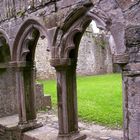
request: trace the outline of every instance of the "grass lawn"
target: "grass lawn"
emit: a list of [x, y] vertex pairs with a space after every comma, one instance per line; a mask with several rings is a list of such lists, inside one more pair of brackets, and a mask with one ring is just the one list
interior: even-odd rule
[[[122, 125], [122, 90], [121, 75], [119, 74], [106, 74], [108, 75], [88, 76], [82, 77], [78, 77], [77, 81], [78, 85], [77, 84], [78, 98], [78, 109], [79, 117], [84, 120], [87, 121], [92, 122], [92, 121], [96, 123], [112, 127], [121, 127]], [[44, 84], [44, 92], [50, 94], [52, 97], [53, 105], [56, 106], [56, 100], [57, 102], [56, 95], [56, 81], [52, 80], [48, 80], [50, 81], [38, 81]]]

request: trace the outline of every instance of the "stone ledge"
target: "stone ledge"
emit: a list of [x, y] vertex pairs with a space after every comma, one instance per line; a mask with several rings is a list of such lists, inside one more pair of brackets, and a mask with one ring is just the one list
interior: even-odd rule
[[23, 140], [82, 140], [86, 139], [86, 135], [84, 134], [79, 133], [71, 135], [65, 136], [58, 136], [58, 130], [56, 128], [50, 127], [46, 125], [42, 127], [34, 130], [29, 131], [23, 134]]
[[85, 134], [77, 133], [78, 134], [74, 134], [67, 136], [58, 136], [57, 140], [82, 140], [86, 139], [87, 136]]
[[29, 131], [23, 134], [23, 140], [56, 140], [57, 138], [57, 136], [58, 130], [57, 130], [54, 128], [50, 127], [46, 125], [42, 127], [31, 131]]
[[129, 55], [126, 53], [122, 54], [113, 55], [113, 62], [117, 64], [127, 64], [129, 61]]

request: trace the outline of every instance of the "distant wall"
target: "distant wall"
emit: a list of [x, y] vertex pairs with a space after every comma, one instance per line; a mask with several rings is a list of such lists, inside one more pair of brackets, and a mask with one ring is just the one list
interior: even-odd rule
[[48, 44], [47, 39], [39, 39], [36, 50], [35, 58], [36, 64], [36, 75], [37, 79], [53, 79], [55, 76], [55, 69], [51, 66], [49, 61], [51, 57], [50, 51], [49, 53], [47, 50], [47, 46]]
[[113, 68], [111, 52], [109, 46], [109, 44], [107, 40], [107, 36], [101, 35], [99, 35], [95, 37], [95, 34], [94, 36], [92, 30], [89, 26], [84, 34], [84, 36], [82, 37], [79, 49], [77, 69], [77, 73], [81, 75], [89, 75], [96, 74], [109, 73], [113, 72]]

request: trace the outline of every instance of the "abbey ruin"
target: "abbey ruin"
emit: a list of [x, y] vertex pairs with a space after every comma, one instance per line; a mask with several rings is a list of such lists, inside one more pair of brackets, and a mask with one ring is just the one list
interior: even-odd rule
[[[122, 71], [123, 93], [123, 126], [124, 140], [140, 140], [140, 85], [140, 52], [139, 48], [140, 44], [140, 0], [5, 0], [0, 2], [0, 80], [0, 119], [2, 120], [8, 117], [12, 119], [12, 115], [19, 113], [15, 124], [8, 125], [9, 121], [5, 121], [6, 124], [1, 121], [0, 126], [0, 140], [31, 140], [34, 138], [27, 137], [26, 132], [43, 126], [37, 122], [37, 113], [36, 108], [37, 104], [36, 99], [35, 64], [35, 52], [37, 43], [39, 38], [46, 39], [49, 44], [45, 49], [51, 52], [50, 65], [56, 70], [57, 84], [58, 110], [58, 120], [59, 128], [58, 135], [51, 139], [68, 140], [81, 140], [86, 138], [86, 134], [80, 133], [78, 127], [77, 104], [76, 75], [76, 70], [79, 47], [80, 42], [84, 32], [93, 19], [97, 23], [98, 28], [109, 31], [114, 38], [115, 46], [110, 48], [113, 58], [113, 62], [120, 65]], [[47, 135], [44, 139], [48, 140]]]

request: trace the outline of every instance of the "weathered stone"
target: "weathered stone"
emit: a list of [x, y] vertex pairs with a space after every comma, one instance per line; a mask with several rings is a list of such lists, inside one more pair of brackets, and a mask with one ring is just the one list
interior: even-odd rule
[[140, 37], [139, 39], [140, 33], [140, 26], [131, 26], [133, 27], [128, 27], [128, 29], [126, 31], [126, 36], [127, 38], [126, 43], [127, 47], [131, 47], [129, 48], [134, 47], [135, 47], [139, 48], [140, 42]]
[[[108, 73], [112, 73], [113, 71], [113, 66], [112, 57], [109, 44], [109, 35], [104, 34], [106, 33], [101, 33], [97, 34], [93, 33], [92, 24], [90, 24], [83, 35], [82, 39], [81, 40], [78, 54], [77, 71], [77, 75], [90, 75]], [[39, 39], [36, 50], [36, 55], [35, 57], [36, 63], [37, 79], [54, 79], [56, 76], [56, 72], [52, 66], [51, 66], [49, 61], [51, 58], [51, 51], [47, 52], [48, 46], [49, 45], [47, 39], [42, 40], [40, 39]]]
[[39, 84], [36, 84], [36, 93], [35, 91], [36, 95], [36, 109], [39, 110], [47, 109], [51, 109], [51, 96], [47, 95], [44, 95], [43, 90], [43, 85]]
[[[83, 33], [89, 24], [93, 19], [97, 23], [99, 28], [109, 30], [115, 40], [115, 45], [112, 50], [113, 53], [116, 57], [117, 62], [122, 66], [123, 81], [124, 121], [124, 140], [139, 140], [140, 138], [140, 94], [139, 95], [140, 90], [139, 86], [140, 82], [139, 60], [140, 30], [139, 24], [140, 22], [140, 4], [139, 0], [128, 1], [112, 0], [97, 0], [93, 1], [77, 0], [35, 0], [37, 1], [31, 0], [4, 0], [6, 1], [0, 1], [0, 67], [0, 102], [0, 117], [13, 114], [17, 111], [15, 104], [17, 105], [19, 118], [17, 126], [18, 130], [13, 128], [10, 132], [1, 127], [2, 139], [5, 140], [10, 140], [10, 137], [17, 140], [21, 140], [23, 132], [37, 127], [36, 118], [36, 110], [35, 75], [34, 56], [37, 42], [39, 37], [43, 38], [48, 37], [50, 44], [49, 50], [51, 51], [51, 65], [56, 68], [57, 78], [58, 112], [59, 131], [58, 138], [67, 140], [70, 139], [85, 139], [85, 136], [79, 135], [78, 127], [76, 81], [76, 67], [78, 55], [78, 49]], [[51, 29], [54, 31], [52, 35]]]

